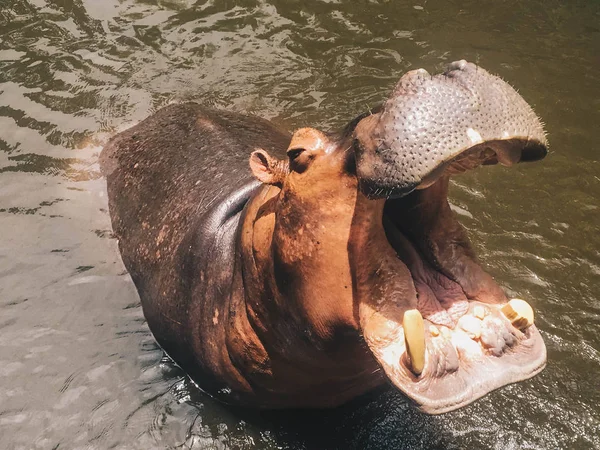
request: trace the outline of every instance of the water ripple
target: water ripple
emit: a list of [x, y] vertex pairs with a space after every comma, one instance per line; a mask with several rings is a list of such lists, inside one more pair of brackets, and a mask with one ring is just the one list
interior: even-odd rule
[[[598, 286], [600, 273], [600, 168], [596, 130], [600, 117], [600, 72], [592, 69], [600, 51], [597, 2], [439, 2], [239, 0], [152, 0], [11, 0], [0, 5], [0, 329], [0, 448], [214, 448], [218, 449], [407, 448], [600, 448], [600, 385], [592, 375], [600, 370]], [[478, 62], [512, 82], [547, 122], [553, 152], [542, 164], [508, 169], [483, 168], [453, 180], [451, 200], [484, 265], [510, 293], [530, 299], [549, 350], [549, 367], [533, 380], [501, 390], [461, 410], [439, 417], [422, 416], [410, 408], [405, 398], [391, 389], [380, 390], [334, 411], [249, 413], [221, 406], [194, 387], [176, 365], [165, 358], [146, 327], [135, 288], [124, 271], [108, 216], [104, 183], [96, 159], [107, 138], [169, 103], [190, 100], [267, 117], [290, 129], [307, 125], [333, 129], [381, 102], [404, 71], [423, 66], [432, 72], [441, 70], [448, 61], [462, 57]]]

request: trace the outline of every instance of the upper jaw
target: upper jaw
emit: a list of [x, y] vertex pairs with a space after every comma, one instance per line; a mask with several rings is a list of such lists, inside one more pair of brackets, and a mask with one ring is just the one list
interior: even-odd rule
[[379, 113], [368, 116], [359, 122], [354, 133], [357, 174], [362, 192], [372, 198], [403, 196], [420, 186], [426, 187], [467, 151], [475, 148], [482, 152], [482, 162], [510, 165], [517, 162], [539, 160], [547, 154], [547, 140], [541, 121], [521, 96], [503, 80], [466, 61], [459, 61], [451, 64], [447, 72], [432, 76], [422, 69], [409, 72], [403, 76]]

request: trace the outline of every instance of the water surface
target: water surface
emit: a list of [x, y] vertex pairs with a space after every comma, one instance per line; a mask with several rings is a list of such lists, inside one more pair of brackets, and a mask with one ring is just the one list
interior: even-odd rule
[[[600, 3], [594, 0], [473, 1], [294, 0], [0, 0], [0, 449], [146, 449], [159, 448], [236, 449], [353, 449], [478, 448], [515, 449], [600, 448], [600, 170], [598, 136], [600, 117]], [[330, 130], [383, 100], [404, 71], [420, 67], [435, 73], [461, 57], [477, 63], [516, 86], [546, 123], [552, 152], [542, 163], [511, 168], [483, 168], [455, 179], [450, 198], [486, 267], [510, 294], [528, 299], [537, 312], [537, 322], [548, 347], [548, 368], [532, 380], [504, 388], [459, 411], [435, 417], [419, 414], [393, 389], [381, 389], [334, 411], [261, 413], [230, 410], [199, 393], [163, 355], [146, 327], [135, 290], [124, 268], [111, 232], [104, 184], [96, 160], [106, 139], [169, 103], [192, 100], [222, 108], [261, 115], [291, 129], [308, 125]]]

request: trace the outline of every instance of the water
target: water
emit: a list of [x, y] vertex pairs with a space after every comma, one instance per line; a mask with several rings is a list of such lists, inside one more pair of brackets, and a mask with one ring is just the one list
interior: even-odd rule
[[[594, 0], [560, 1], [337, 0], [203, 1], [179, 0], [0, 0], [0, 449], [136, 449], [169, 448], [234, 449], [540, 448], [600, 448], [600, 170], [598, 136], [600, 117], [600, 3]], [[200, 394], [162, 354], [145, 325], [136, 292], [124, 269], [110, 228], [105, 187], [96, 159], [107, 138], [169, 103], [190, 100], [267, 117], [291, 129], [299, 126], [336, 127], [383, 99], [405, 70], [422, 67], [436, 73], [452, 60], [464, 58], [476, 62], [516, 86], [547, 124], [552, 153], [542, 163], [509, 169], [484, 168], [455, 179], [450, 197], [486, 266], [509, 292], [531, 301], [548, 348], [548, 368], [532, 380], [500, 390], [459, 411], [432, 418], [413, 411], [398, 392], [384, 388], [334, 411], [270, 413], [231, 410]]]

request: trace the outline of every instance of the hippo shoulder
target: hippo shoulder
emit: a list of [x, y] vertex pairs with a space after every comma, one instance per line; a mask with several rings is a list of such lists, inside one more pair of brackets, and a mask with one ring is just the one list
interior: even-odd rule
[[133, 127], [113, 137], [104, 148], [100, 157], [100, 166], [106, 178], [113, 231], [118, 240], [123, 261], [137, 287], [148, 324], [160, 344], [176, 360], [185, 366], [193, 351], [188, 346], [191, 327], [182, 325], [189, 321], [189, 308], [193, 301], [190, 275], [182, 272], [200, 273], [203, 264], [226, 265], [233, 259], [235, 231], [241, 211], [257, 185], [253, 178], [249, 166], [249, 155], [258, 146], [284, 156], [291, 135], [265, 120], [232, 112], [212, 110], [193, 102], [167, 106]]
[[107, 179], [111, 212], [115, 234], [120, 238], [133, 233], [143, 233], [145, 242], [166, 241], [165, 233], [169, 230], [179, 235], [186, 232], [191, 219], [200, 217], [209, 209], [221, 203], [227, 203], [230, 196], [237, 197], [236, 191], [251, 182], [252, 178], [248, 165], [248, 156], [258, 146], [282, 154], [290, 140], [289, 134], [263, 119], [230, 112], [213, 110], [194, 103], [186, 103], [167, 106], [133, 127], [113, 137], [105, 147], [100, 156], [100, 166]]

